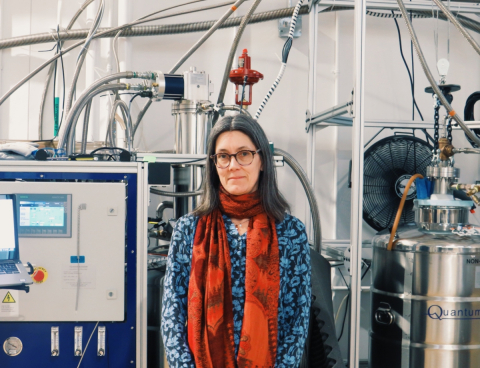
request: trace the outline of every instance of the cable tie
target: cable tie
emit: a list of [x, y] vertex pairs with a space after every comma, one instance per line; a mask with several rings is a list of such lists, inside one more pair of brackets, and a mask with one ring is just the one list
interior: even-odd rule
[[130, 88], [130, 84], [127, 83], [126, 86], [126, 90], [129, 90]]
[[237, 8], [234, 4], [231, 8], [232, 11], [236, 11], [237, 9]]
[[454, 117], [456, 114], [457, 113], [453, 110], [449, 112], [449, 115], [452, 117]]

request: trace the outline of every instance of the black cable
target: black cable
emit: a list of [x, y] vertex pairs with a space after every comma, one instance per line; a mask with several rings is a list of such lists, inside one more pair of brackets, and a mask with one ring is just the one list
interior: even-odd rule
[[[396, 18], [394, 18], [394, 20], [397, 30], [398, 34], [400, 51], [402, 59], [404, 63], [408, 73], [410, 82], [412, 97], [414, 106], [415, 106], [419, 114], [422, 121], [424, 120], [423, 116], [418, 106], [414, 97], [414, 92], [413, 88], [414, 88], [412, 75], [409, 68], [403, 53], [403, 52], [400, 29]], [[393, 15], [393, 10], [392, 13]]]
[[[350, 293], [347, 297], [347, 298], [344, 315], [342, 323], [342, 326], [340, 334], [338, 338], [338, 341], [341, 341], [340, 340], [343, 335], [344, 328], [347, 314], [349, 301]], [[361, 280], [363, 280], [363, 279], [368, 272], [371, 266], [371, 262], [370, 264], [368, 264], [366, 269], [362, 276], [361, 275]], [[347, 286], [347, 288], [349, 288], [343, 275], [343, 274], [339, 268], [339, 270], [344, 280], [344, 281]]]
[[342, 325], [341, 331], [339, 336], [337, 340], [338, 341], [340, 341], [343, 335], [345, 323], [347, 315], [348, 307], [349, 303], [349, 299], [350, 295], [347, 295], [347, 297], [345, 309]]
[[342, 272], [341, 273], [341, 269], [338, 269], [341, 275], [341, 276], [343, 279], [348, 290], [350, 291], [350, 289], [348, 284]]
[[363, 279], [368, 272], [371, 266], [371, 262], [367, 267], [367, 268], [361, 278], [362, 281]]
[[130, 153], [129, 151], [123, 148], [117, 147], [100, 147], [90, 152], [91, 156], [92, 155], [100, 151], [105, 150], [118, 150]]

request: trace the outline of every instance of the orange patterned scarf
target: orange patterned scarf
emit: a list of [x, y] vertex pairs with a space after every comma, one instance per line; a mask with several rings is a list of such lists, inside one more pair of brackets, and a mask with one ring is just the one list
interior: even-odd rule
[[[275, 221], [265, 215], [258, 192], [237, 196], [230, 195], [222, 189], [220, 193], [221, 206], [209, 215], [199, 219], [194, 239], [191, 271], [188, 294], [188, 343], [197, 368], [239, 368], [250, 367], [269, 368], [275, 365], [277, 338], [278, 302], [280, 280], [279, 269], [279, 252]], [[244, 314], [237, 360], [235, 360], [234, 341], [231, 266], [228, 240], [222, 213], [232, 218], [250, 218], [247, 234], [246, 256], [245, 299]]]

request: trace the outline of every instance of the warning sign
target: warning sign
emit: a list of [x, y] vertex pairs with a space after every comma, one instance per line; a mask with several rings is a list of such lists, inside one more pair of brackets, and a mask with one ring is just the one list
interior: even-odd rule
[[0, 308], [0, 320], [5, 317], [19, 317], [19, 290], [0, 290], [0, 301], [1, 299]]
[[16, 303], [15, 299], [13, 297], [10, 292], [11, 291], [8, 291], [2, 302], [3, 303]]
[[48, 273], [46, 269], [42, 267], [34, 267], [34, 271], [31, 277], [34, 283], [38, 284], [42, 284], [43, 283], [47, 280], [48, 276]]

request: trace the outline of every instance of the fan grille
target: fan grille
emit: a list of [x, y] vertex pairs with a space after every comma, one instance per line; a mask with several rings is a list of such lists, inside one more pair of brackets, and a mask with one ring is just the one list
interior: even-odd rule
[[[363, 218], [371, 227], [378, 231], [390, 228], [393, 224], [401, 199], [404, 186], [409, 177], [417, 173], [425, 176], [426, 168], [431, 162], [432, 148], [428, 143], [415, 137], [407, 136], [393, 136], [382, 139], [370, 147], [364, 154], [364, 185], [363, 208]], [[416, 197], [416, 191], [413, 184], [406, 201], [400, 223], [401, 224], [414, 222], [413, 201]]]

